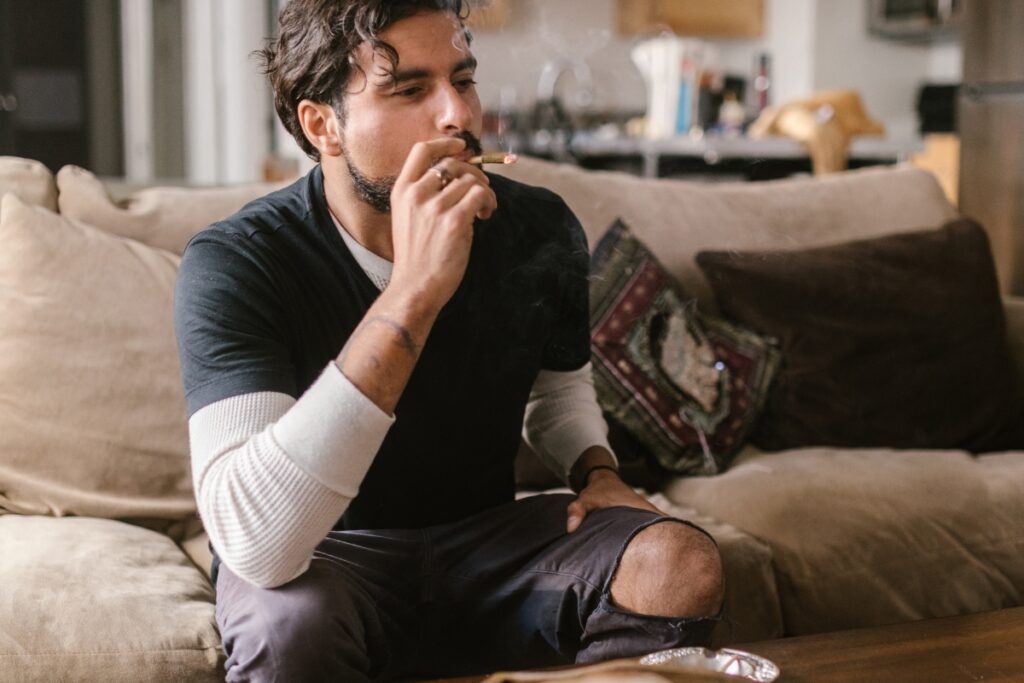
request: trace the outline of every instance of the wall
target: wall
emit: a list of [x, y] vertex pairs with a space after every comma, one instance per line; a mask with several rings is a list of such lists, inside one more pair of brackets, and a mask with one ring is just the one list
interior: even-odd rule
[[[478, 88], [485, 109], [496, 109], [502, 104], [502, 90], [508, 100], [528, 107], [535, 99], [538, 83], [544, 64], [556, 59], [585, 60], [594, 75], [594, 108], [602, 110], [635, 110], [643, 108], [646, 95], [639, 73], [633, 66], [629, 55], [633, 41], [615, 33], [615, 0], [511, 0], [508, 27], [496, 32], [477, 32], [472, 48], [479, 61]], [[559, 83], [559, 92], [570, 98], [576, 90], [573, 76], [567, 76]]]
[[269, 87], [251, 53], [261, 47], [270, 29], [269, 0], [183, 0], [186, 98], [186, 176], [191, 183], [242, 183], [261, 180], [263, 164], [272, 145], [273, 112]]
[[885, 123], [889, 137], [904, 139], [916, 134], [916, 95], [921, 82], [928, 78], [930, 47], [903, 44], [874, 37], [867, 32], [867, 3], [838, 0], [821, 0], [818, 4], [818, 19], [813, 53], [815, 66], [814, 89], [852, 88], [859, 91], [869, 115]]

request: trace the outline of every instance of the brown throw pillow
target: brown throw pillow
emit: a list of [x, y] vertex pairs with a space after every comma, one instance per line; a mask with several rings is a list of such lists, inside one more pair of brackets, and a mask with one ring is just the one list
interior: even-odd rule
[[721, 471], [740, 448], [759, 411], [779, 357], [772, 342], [728, 322], [699, 312], [659, 262], [621, 221], [616, 221], [598, 244], [592, 257], [590, 297], [591, 343], [595, 387], [602, 409], [634, 436], [664, 469], [683, 474], [711, 474]]
[[763, 449], [774, 450], [808, 446], [924, 448], [962, 448], [976, 452], [1023, 447], [1024, 420], [1015, 393], [1007, 347], [1004, 316], [988, 240], [982, 227], [968, 220], [956, 220], [936, 230], [912, 232], [799, 251], [732, 252], [699, 252], [697, 260], [713, 287], [719, 307], [726, 317], [782, 341], [783, 362], [751, 441]]

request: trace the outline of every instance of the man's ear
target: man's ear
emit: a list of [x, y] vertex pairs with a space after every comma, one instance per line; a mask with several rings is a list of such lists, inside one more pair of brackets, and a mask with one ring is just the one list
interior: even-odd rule
[[317, 103], [307, 99], [300, 102], [297, 109], [298, 120], [307, 139], [322, 155], [333, 156], [341, 155], [341, 140], [338, 120], [332, 106], [328, 104]]

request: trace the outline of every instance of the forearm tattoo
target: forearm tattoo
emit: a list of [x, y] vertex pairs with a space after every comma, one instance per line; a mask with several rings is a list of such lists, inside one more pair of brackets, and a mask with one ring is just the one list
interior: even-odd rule
[[[339, 360], [343, 365], [347, 358], [352, 344], [367, 328], [376, 323], [380, 323], [389, 328], [394, 332], [399, 346], [405, 350], [414, 361], [418, 358], [420, 348], [406, 328], [396, 321], [381, 315], [374, 315], [364, 319], [351, 335], [340, 356]], [[369, 361], [379, 368], [380, 361], [374, 354]]]

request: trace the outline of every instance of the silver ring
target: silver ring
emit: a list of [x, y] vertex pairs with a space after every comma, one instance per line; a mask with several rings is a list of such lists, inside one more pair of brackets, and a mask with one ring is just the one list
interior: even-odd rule
[[437, 176], [441, 184], [440, 189], [443, 190], [451, 181], [451, 176], [446, 169], [440, 168], [435, 166], [430, 168]]

